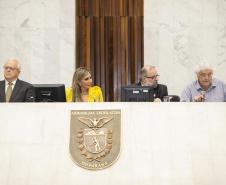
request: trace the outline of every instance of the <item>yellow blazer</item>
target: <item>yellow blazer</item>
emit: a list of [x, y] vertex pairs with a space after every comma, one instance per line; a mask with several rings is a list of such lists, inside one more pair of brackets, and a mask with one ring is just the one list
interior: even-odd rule
[[[90, 87], [88, 93], [88, 102], [103, 102], [103, 98], [101, 88], [98, 86], [92, 86], [94, 87]], [[66, 88], [66, 101], [68, 102], [72, 102], [72, 88], [70, 87], [71, 88]]]

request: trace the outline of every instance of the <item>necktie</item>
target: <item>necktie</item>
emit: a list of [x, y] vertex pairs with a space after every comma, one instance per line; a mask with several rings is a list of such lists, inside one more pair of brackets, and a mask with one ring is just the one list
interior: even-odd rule
[[9, 82], [8, 85], [6, 92], [6, 102], [9, 102], [12, 92], [12, 87], [13, 83]]

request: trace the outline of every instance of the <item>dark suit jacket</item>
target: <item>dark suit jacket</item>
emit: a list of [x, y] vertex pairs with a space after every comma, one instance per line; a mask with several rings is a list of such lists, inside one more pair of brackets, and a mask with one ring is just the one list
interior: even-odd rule
[[[34, 102], [35, 100], [35, 96], [34, 89], [32, 85], [24, 81], [17, 79], [15, 86], [14, 86], [12, 94], [10, 98], [10, 102]], [[1, 81], [0, 82], [0, 102], [6, 102], [5, 91], [5, 80]]]
[[[154, 98], [158, 98], [162, 100], [160, 101], [163, 101], [163, 97], [166, 96], [168, 96], [168, 93], [167, 86], [162, 84], [158, 84], [156, 88], [154, 88]], [[135, 85], [140, 85], [141, 87], [141, 82], [140, 82]]]

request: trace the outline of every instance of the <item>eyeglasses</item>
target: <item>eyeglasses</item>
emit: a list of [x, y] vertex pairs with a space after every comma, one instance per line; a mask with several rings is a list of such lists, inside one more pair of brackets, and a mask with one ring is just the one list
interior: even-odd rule
[[148, 78], [153, 80], [160, 76], [161, 75], [156, 74], [158, 75], [147, 77], [149, 76], [145, 76], [145, 78]]
[[3, 69], [5, 70], [9, 70], [14, 71], [12, 70], [17, 70], [17, 68], [10, 67], [8, 66], [4, 66]]
[[205, 76], [209, 77], [212, 77], [213, 73], [200, 73], [199, 75], [202, 77], [207, 77]]

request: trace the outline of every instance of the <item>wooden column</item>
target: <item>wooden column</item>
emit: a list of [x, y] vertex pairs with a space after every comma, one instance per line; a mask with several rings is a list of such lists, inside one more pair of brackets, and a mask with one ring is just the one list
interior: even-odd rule
[[139, 78], [139, 71], [143, 64], [143, 0], [76, 0], [76, 67], [84, 66], [90, 69], [92, 73], [94, 84], [101, 86], [105, 100], [106, 101], [119, 101], [121, 94], [121, 86], [124, 85], [136, 83]]

